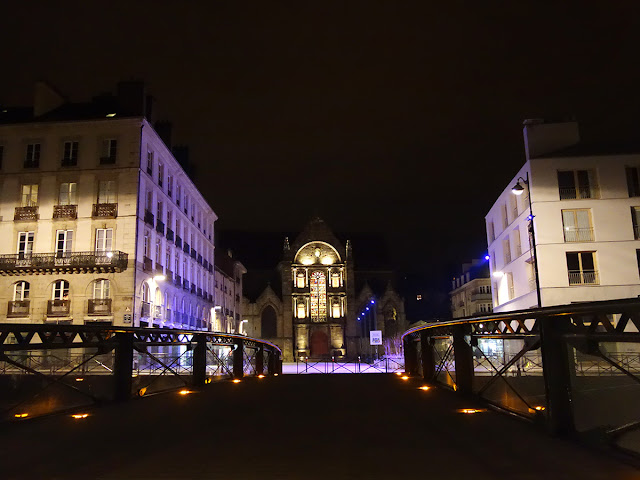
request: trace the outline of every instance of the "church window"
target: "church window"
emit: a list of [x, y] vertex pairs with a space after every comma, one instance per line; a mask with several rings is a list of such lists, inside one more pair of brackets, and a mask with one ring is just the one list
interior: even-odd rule
[[327, 314], [326, 307], [326, 278], [324, 272], [316, 271], [311, 276], [311, 294], [310, 298], [311, 308], [311, 321], [325, 321]]
[[332, 303], [332, 317], [335, 318], [340, 318], [341, 316], [341, 311], [340, 302], [338, 299], [334, 299]]
[[300, 302], [297, 303], [297, 318], [299, 318], [301, 319], [306, 317], [306, 311], [304, 303], [300, 301]]
[[304, 288], [305, 286], [305, 274], [302, 272], [298, 272], [296, 278], [296, 287], [299, 288]]
[[333, 288], [337, 288], [340, 287], [340, 274], [336, 272], [333, 272], [331, 276], [331, 285]]

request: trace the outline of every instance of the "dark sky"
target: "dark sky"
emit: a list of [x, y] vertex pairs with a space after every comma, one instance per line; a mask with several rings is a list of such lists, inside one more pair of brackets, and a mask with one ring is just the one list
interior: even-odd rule
[[585, 141], [637, 138], [640, 82], [640, 8], [637, 1], [507, 2], [351, 1], [292, 1], [288, 2], [186, 1], [34, 2], [25, 0], [0, 2], [2, 58], [0, 80], [0, 101], [10, 105], [31, 103], [33, 81], [45, 78], [72, 100], [83, 101], [98, 93], [113, 90], [118, 79], [144, 79], [156, 100], [156, 118], [174, 122], [174, 143], [188, 144], [199, 173], [196, 180], [220, 218], [219, 229], [298, 231], [315, 212], [338, 231], [384, 232], [393, 246], [398, 267], [449, 278], [455, 265], [483, 253], [486, 246], [483, 216], [524, 160], [521, 129], [522, 119], [576, 115]]

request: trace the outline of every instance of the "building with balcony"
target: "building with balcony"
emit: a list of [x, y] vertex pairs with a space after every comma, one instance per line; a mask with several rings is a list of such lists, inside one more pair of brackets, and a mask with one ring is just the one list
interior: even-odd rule
[[215, 301], [213, 323], [214, 330], [220, 332], [247, 334], [246, 329], [241, 319], [242, 316], [243, 276], [247, 271], [243, 264], [239, 261], [233, 258], [231, 250], [224, 253], [216, 253], [214, 269], [215, 274], [214, 295]]
[[469, 263], [462, 264], [461, 274], [452, 279], [452, 288], [450, 292], [452, 318], [460, 318], [470, 316], [487, 314], [491, 313], [493, 309], [491, 289], [491, 282], [489, 272], [488, 262], [476, 259]]
[[[637, 297], [640, 293], [640, 234], [640, 147], [629, 145], [589, 145], [581, 143], [577, 122], [546, 122], [542, 120], [527, 120], [524, 124], [525, 163], [508, 183], [486, 216], [494, 311], [501, 312], [536, 307], [538, 303], [532, 248], [529, 201], [532, 206], [540, 289], [540, 306], [560, 305], [579, 302]], [[512, 189], [519, 181], [522, 195], [514, 195]]]
[[86, 103], [70, 103], [48, 85], [40, 83], [36, 86], [34, 106], [25, 108], [3, 107], [0, 112], [0, 236], [6, 240], [0, 245], [0, 322], [87, 324], [101, 322], [124, 326], [211, 328], [214, 300], [214, 224], [217, 217], [173, 155], [168, 124], [151, 125], [151, 105], [142, 82], [120, 82], [115, 95], [102, 95]]
[[404, 301], [395, 291], [390, 282], [391, 272], [383, 271], [356, 272], [350, 241], [340, 241], [322, 219], [316, 217], [310, 221], [291, 243], [285, 238], [281, 260], [275, 272], [265, 272], [257, 278], [250, 268], [248, 276], [258, 280], [252, 298], [244, 296], [242, 318], [247, 321], [246, 330], [253, 336], [270, 340], [281, 347], [285, 361], [291, 361], [297, 358], [353, 358], [373, 351], [369, 346], [369, 331], [382, 330], [385, 341], [389, 337], [396, 337], [406, 329]]

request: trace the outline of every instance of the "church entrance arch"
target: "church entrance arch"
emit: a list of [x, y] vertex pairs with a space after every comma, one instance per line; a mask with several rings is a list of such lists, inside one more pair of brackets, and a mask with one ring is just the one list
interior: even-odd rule
[[328, 336], [323, 330], [317, 330], [312, 333], [310, 340], [311, 354], [311, 358], [317, 358], [325, 356], [329, 354]]

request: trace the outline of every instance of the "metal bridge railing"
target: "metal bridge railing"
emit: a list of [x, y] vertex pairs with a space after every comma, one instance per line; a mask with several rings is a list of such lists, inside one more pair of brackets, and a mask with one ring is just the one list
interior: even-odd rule
[[558, 306], [473, 317], [428, 324], [410, 329], [403, 334], [406, 370], [409, 374], [423, 376], [425, 380], [444, 385], [461, 394], [473, 396], [507, 411], [544, 423], [552, 434], [595, 436], [615, 447], [634, 454], [640, 454], [640, 372], [640, 299], [624, 299]]
[[119, 327], [96, 325], [0, 324], [0, 421], [43, 415], [106, 402], [126, 400], [137, 395], [141, 396], [181, 388], [200, 387], [215, 380], [230, 378], [240, 378], [246, 375], [273, 375], [281, 372], [281, 351], [276, 345], [266, 341], [240, 335], [200, 331]]

